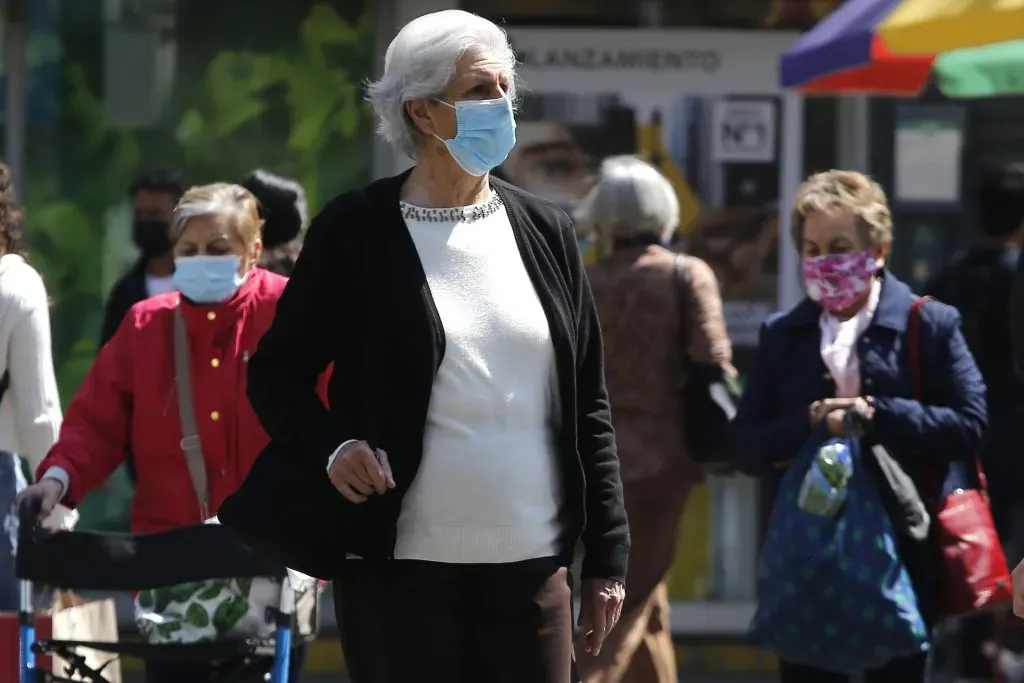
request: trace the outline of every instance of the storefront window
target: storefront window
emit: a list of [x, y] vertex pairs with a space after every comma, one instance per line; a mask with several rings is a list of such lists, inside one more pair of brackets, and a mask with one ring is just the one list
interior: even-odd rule
[[[180, 171], [189, 182], [236, 181], [258, 166], [297, 178], [305, 188], [312, 212], [332, 196], [369, 180], [372, 135], [369, 111], [362, 100], [361, 80], [372, 71], [374, 35], [367, 2], [359, 0], [308, 0], [255, 4], [242, 0], [155, 0], [114, 2], [99, 0], [31, 0], [30, 81], [27, 134], [26, 231], [31, 259], [42, 272], [52, 301], [54, 357], [62, 400], [69, 402], [96, 355], [104, 299], [112, 284], [138, 258], [129, 238], [131, 218], [127, 190], [134, 175], [145, 169], [164, 166]], [[82, 515], [87, 526], [111, 528], [125, 525], [124, 491], [117, 484], [111, 493], [93, 496]]]

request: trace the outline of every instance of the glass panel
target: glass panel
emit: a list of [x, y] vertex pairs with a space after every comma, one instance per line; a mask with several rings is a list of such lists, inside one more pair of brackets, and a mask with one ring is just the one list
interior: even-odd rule
[[[31, 260], [43, 273], [53, 304], [54, 357], [63, 402], [71, 399], [95, 356], [105, 296], [112, 285], [138, 257], [129, 239], [131, 216], [127, 193], [132, 177], [147, 167], [172, 167], [194, 183], [238, 180], [258, 166], [297, 178], [305, 187], [312, 212], [333, 195], [368, 181], [371, 158], [371, 119], [361, 95], [360, 80], [372, 71], [374, 37], [367, 0], [263, 2], [256, 12], [249, 0], [159, 0], [114, 2], [97, 0], [31, 0], [31, 24], [27, 191], [27, 230]], [[91, 496], [83, 511], [85, 526], [117, 529], [126, 525], [125, 500], [130, 494], [124, 476], [116, 475], [105, 491]]]
[[[517, 147], [498, 171], [510, 181], [572, 210], [593, 184], [595, 170], [603, 158], [619, 154], [637, 154], [652, 162], [672, 181], [681, 199], [681, 237], [687, 241], [688, 251], [708, 261], [718, 275], [726, 305], [726, 314], [741, 370], [748, 365], [760, 322], [776, 308], [777, 270], [776, 246], [779, 175], [778, 131], [780, 104], [776, 97], [703, 96], [684, 93], [648, 95], [610, 85], [607, 93], [573, 93], [569, 84], [564, 92], [528, 93], [521, 107]], [[749, 494], [750, 505], [737, 509], [731, 487], [702, 485], [693, 491], [683, 521], [676, 563], [668, 579], [674, 599], [752, 598], [753, 559], [747, 564], [734, 553], [727, 557], [723, 553], [734, 546], [714, 539], [730, 535], [722, 526], [739, 514], [745, 527], [756, 528], [756, 503]], [[592, 262], [606, 245], [598, 244], [587, 255]], [[727, 501], [729, 509], [722, 511], [715, 499]], [[714, 142], [724, 136], [730, 138], [725, 143]]]

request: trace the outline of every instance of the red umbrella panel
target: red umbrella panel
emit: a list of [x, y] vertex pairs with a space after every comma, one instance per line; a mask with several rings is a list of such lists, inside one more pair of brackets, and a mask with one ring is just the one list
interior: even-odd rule
[[930, 76], [935, 56], [897, 55], [888, 50], [880, 38], [874, 38], [871, 47], [871, 60], [868, 64], [819, 77], [799, 87], [800, 92], [811, 94], [870, 94], [914, 97], [920, 94], [927, 83]]

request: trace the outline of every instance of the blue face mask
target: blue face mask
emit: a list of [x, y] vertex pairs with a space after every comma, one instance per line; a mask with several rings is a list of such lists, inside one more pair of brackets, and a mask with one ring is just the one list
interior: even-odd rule
[[173, 275], [174, 283], [183, 296], [198, 304], [212, 304], [221, 303], [231, 298], [238, 290], [244, 278], [239, 272], [242, 258], [235, 254], [225, 255], [200, 255], [175, 258], [175, 271]]
[[458, 101], [455, 105], [439, 100], [443, 104], [455, 109], [458, 128], [456, 137], [447, 141], [434, 134], [445, 144], [452, 156], [462, 169], [472, 176], [482, 176], [503, 163], [515, 145], [516, 139], [515, 131], [516, 126], [511, 102], [506, 95], [498, 99]]

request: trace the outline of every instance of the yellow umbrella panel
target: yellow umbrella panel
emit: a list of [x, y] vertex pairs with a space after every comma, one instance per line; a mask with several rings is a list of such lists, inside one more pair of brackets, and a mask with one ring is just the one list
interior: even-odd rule
[[939, 54], [955, 50], [1020, 39], [1024, 39], [1024, 0], [903, 0], [883, 22], [878, 30], [885, 44], [892, 52], [902, 54]]

